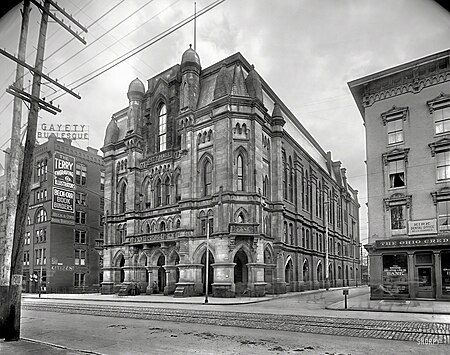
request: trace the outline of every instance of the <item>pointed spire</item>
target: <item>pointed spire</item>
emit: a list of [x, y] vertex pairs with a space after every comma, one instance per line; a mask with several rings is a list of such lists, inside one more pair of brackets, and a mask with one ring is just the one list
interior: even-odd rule
[[272, 114], [272, 119], [273, 125], [279, 125], [283, 126], [285, 124], [285, 120], [282, 113], [280, 106], [276, 101], [274, 104], [274, 108]]
[[238, 63], [234, 69], [232, 92], [233, 95], [242, 96], [249, 96], [247, 90], [245, 83], [245, 78], [244, 80], [243, 72], [241, 67]]
[[225, 63], [223, 63], [221, 68], [217, 76], [216, 81], [214, 92], [214, 100], [218, 98], [223, 96], [228, 95], [231, 93], [232, 83], [233, 79], [231, 74], [227, 68], [226, 67]]
[[246, 87], [250, 97], [263, 101], [262, 86], [260, 78], [258, 74], [255, 70], [254, 65], [252, 65], [252, 68], [249, 73], [246, 79], [245, 80]]

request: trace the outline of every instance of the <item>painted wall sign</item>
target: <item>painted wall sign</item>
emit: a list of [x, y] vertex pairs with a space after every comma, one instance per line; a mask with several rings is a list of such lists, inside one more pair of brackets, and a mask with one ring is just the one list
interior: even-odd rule
[[53, 209], [66, 212], [70, 212], [73, 213], [74, 211], [74, 192], [54, 187], [53, 190], [53, 200], [52, 198], [53, 203], [52, 205]]
[[38, 126], [37, 137], [39, 139], [48, 138], [52, 133], [58, 138], [66, 138], [74, 140], [89, 140], [89, 126], [85, 124], [52, 124], [42, 123]]
[[55, 151], [54, 158], [54, 185], [57, 186], [66, 188], [71, 189], [75, 188], [74, 180], [75, 158]]
[[416, 238], [399, 239], [385, 240], [379, 240], [375, 241], [375, 248], [378, 249], [392, 248], [407, 247], [421, 247], [440, 246], [444, 245], [445, 246], [450, 245], [450, 236], [434, 236], [436, 237]]
[[428, 219], [430, 220], [425, 220], [409, 221], [408, 224], [408, 234], [411, 235], [435, 234], [437, 233], [437, 223], [436, 219]]

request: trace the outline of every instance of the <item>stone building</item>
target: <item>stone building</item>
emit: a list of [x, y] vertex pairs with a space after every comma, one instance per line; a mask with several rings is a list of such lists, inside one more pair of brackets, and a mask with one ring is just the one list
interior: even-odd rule
[[[325, 287], [325, 262], [327, 250], [329, 257], [329, 278], [331, 286], [356, 285], [360, 279], [359, 205], [356, 191], [348, 184], [345, 170], [339, 161], [332, 161], [331, 154], [324, 151], [240, 53], [235, 54], [205, 69], [201, 65], [199, 55], [190, 47], [183, 55], [180, 63], [147, 80], [147, 87], [138, 79], [132, 80], [128, 92], [129, 106], [114, 114], [107, 127], [103, 146], [105, 169], [105, 231], [102, 293], [113, 293], [133, 282], [138, 283], [141, 290], [148, 293], [159, 292], [177, 297], [200, 295], [206, 291], [206, 271], [208, 275], [208, 292], [217, 297], [233, 297], [241, 295], [261, 296], [267, 293], [281, 293]], [[209, 252], [208, 272], [206, 266], [207, 248]]]
[[349, 86], [363, 118], [366, 131], [366, 139], [369, 229], [369, 243], [365, 246], [369, 253], [370, 263], [371, 297], [375, 299], [386, 298], [419, 298], [450, 299], [450, 87], [450, 68], [449, 61], [450, 51], [447, 50], [352, 81]]

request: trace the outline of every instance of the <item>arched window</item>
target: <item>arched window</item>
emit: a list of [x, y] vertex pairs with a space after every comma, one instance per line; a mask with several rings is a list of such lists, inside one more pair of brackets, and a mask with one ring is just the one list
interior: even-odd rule
[[171, 204], [170, 203], [170, 181], [169, 177], [166, 177], [164, 186], [164, 190], [165, 202], [164, 200], [165, 205]]
[[266, 197], [268, 196], [268, 176], [266, 175], [264, 176], [263, 177], [263, 196]]
[[160, 224], [160, 231], [165, 231], [166, 229], [166, 225], [164, 221], [163, 220]]
[[155, 185], [155, 207], [157, 207], [161, 206], [162, 202], [162, 184], [160, 179], [158, 178]]
[[31, 219], [29, 215], [27, 215], [27, 223], [26, 221], [27, 225], [31, 225]]
[[181, 200], [181, 177], [179, 173], [176, 177], [175, 184], [175, 198], [177, 202]]
[[287, 222], [284, 222], [284, 242], [287, 243], [288, 241], [288, 227]]
[[270, 234], [270, 221], [268, 216], [266, 216], [265, 219], [265, 233], [268, 237]]
[[176, 229], [180, 229], [181, 227], [181, 221], [179, 218], [176, 222]]
[[287, 264], [286, 263], [285, 272], [285, 281], [288, 285], [289, 284], [293, 281], [293, 266], [292, 261], [290, 258]]
[[144, 186], [144, 199], [146, 209], [151, 207], [151, 195], [152, 197], [151, 190], [151, 184], [149, 180], [147, 180]]
[[148, 222], [146, 225], [146, 232], [149, 233], [150, 233], [151, 229], [150, 230], [150, 225]]
[[185, 81], [183, 85], [182, 98], [182, 103], [181, 108], [183, 108], [187, 107], [189, 102], [188, 95], [188, 86], [186, 82]]
[[212, 166], [210, 161], [206, 160], [204, 164], [203, 171], [204, 192], [204, 196], [208, 196], [211, 195], [212, 191]]
[[126, 210], [126, 194], [127, 186], [125, 182], [122, 182], [121, 186], [120, 184], [119, 195], [118, 203], [119, 203], [118, 209], [119, 213], [124, 213]]
[[305, 232], [305, 230], [306, 229], [302, 228], [302, 247], [305, 248], [306, 248]]
[[309, 263], [307, 259], [305, 259], [303, 265], [303, 281], [309, 281], [310, 277], [309, 267]]
[[243, 215], [242, 211], [241, 214], [240, 212], [237, 218], [237, 223], [245, 223], [244, 213]]
[[293, 197], [294, 181], [293, 183], [294, 172], [293, 168], [292, 159], [293, 158], [289, 157], [289, 199], [292, 203], [294, 201]]
[[310, 230], [306, 229], [306, 248], [308, 249], [310, 248], [310, 244], [309, 231]]
[[283, 169], [283, 198], [286, 199], [287, 199], [287, 187], [288, 179], [287, 166], [286, 155], [283, 151], [282, 159]]
[[308, 173], [306, 170], [305, 175], [304, 185], [305, 195], [304, 193], [305, 199], [305, 209], [309, 211], [309, 178]]
[[317, 280], [320, 281], [318, 282], [323, 281], [323, 277], [322, 264], [320, 261], [317, 266]]
[[239, 154], [237, 158], [237, 190], [240, 191], [244, 191], [244, 172], [243, 159], [241, 154]]
[[291, 245], [294, 245], [294, 231], [293, 224], [289, 224], [289, 233], [290, 241], [289, 241]]
[[43, 208], [42, 208], [38, 210], [36, 214], [35, 223], [41, 223], [47, 221], [47, 213], [45, 209]]
[[167, 149], [166, 147], [167, 133], [167, 112], [166, 105], [162, 104], [159, 109], [158, 113], [159, 131], [158, 129], [159, 147], [159, 151], [161, 152]]

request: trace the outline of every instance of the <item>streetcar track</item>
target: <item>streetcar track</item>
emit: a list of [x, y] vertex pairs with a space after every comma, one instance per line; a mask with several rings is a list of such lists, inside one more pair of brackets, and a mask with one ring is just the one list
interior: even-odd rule
[[343, 318], [287, 315], [279, 315], [259, 313], [233, 312], [202, 310], [186, 310], [128, 306], [124, 307], [116, 305], [93, 305], [57, 303], [37, 304], [27, 302], [22, 304], [23, 309], [89, 315], [156, 320], [189, 323], [196, 323], [208, 325], [233, 326], [246, 328], [300, 332], [385, 339], [416, 341], [423, 338], [434, 339], [445, 344], [450, 344], [450, 324], [444, 323], [410, 322], [402, 321], [368, 320], [363, 320], [355, 318]]

